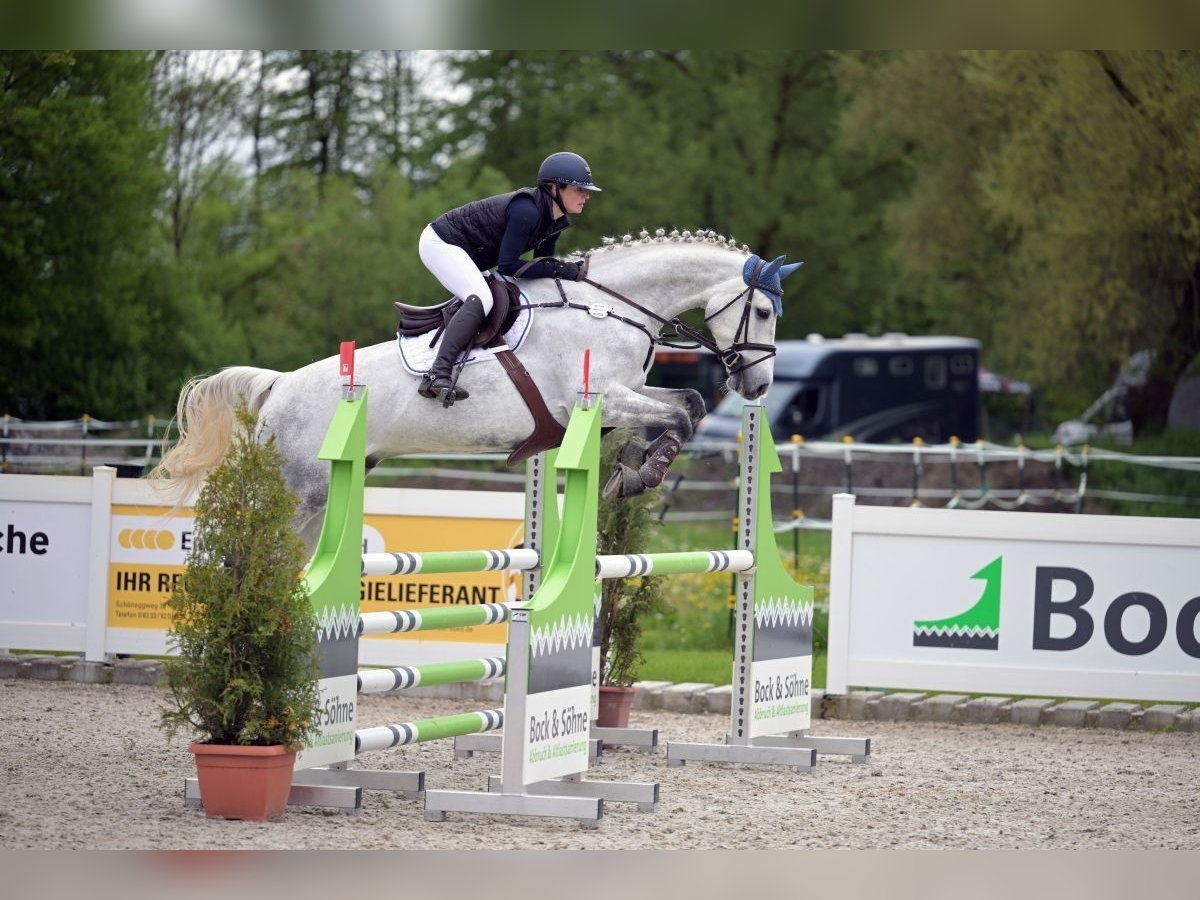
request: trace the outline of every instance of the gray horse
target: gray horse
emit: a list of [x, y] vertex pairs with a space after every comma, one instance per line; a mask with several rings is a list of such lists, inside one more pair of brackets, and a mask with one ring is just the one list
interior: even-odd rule
[[[772, 381], [775, 325], [782, 310], [780, 281], [800, 265], [761, 261], [745, 247], [711, 232], [658, 234], [612, 241], [588, 255], [587, 280], [560, 284], [571, 305], [564, 305], [556, 282], [545, 278], [520, 282], [530, 304], [540, 304], [518, 356], [541, 390], [550, 413], [564, 427], [581, 390], [583, 350], [591, 349], [591, 389], [603, 395], [602, 426], [665, 429], [649, 449], [637, 441], [626, 447], [606, 491], [626, 495], [659, 483], [680, 445], [690, 438], [705, 409], [696, 390], [647, 387], [646, 365], [665, 325], [677, 341], [676, 317], [688, 310], [703, 309], [711, 340], [701, 334], [702, 342], [721, 354], [728, 372], [728, 387], [750, 401], [764, 396]], [[235, 409], [241, 397], [258, 414], [262, 436], [273, 433], [285, 462], [285, 480], [300, 498], [296, 528], [311, 550], [320, 528], [328, 487], [328, 465], [316, 456], [342, 391], [337, 355], [288, 373], [237, 365], [186, 383], [176, 405], [179, 438], [150, 477], [179, 501], [198, 489], [206, 473], [219, 463], [231, 441]], [[394, 340], [359, 349], [356, 359], [356, 382], [367, 386], [372, 395], [367, 438], [368, 470], [385, 458], [415, 452], [483, 452], [512, 450], [529, 435], [534, 421], [517, 391], [493, 359], [463, 367], [460, 380], [472, 397], [448, 408], [417, 395], [417, 377], [405, 371]]]

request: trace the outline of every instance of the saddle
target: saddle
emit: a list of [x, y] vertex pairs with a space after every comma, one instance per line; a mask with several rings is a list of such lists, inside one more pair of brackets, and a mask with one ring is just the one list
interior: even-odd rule
[[[520, 289], [515, 283], [493, 277], [489, 274], [485, 278], [492, 293], [493, 305], [482, 327], [471, 342], [470, 348], [488, 348], [499, 345], [519, 314]], [[436, 343], [446, 325], [463, 304], [463, 299], [453, 297], [448, 300], [432, 306], [417, 306], [394, 301], [394, 306], [400, 314], [400, 320], [397, 330], [400, 335], [408, 337], [434, 332], [430, 342], [430, 346]]]
[[[559, 446], [565, 434], [565, 428], [551, 415], [535, 382], [511, 349], [496, 351], [495, 356], [521, 396], [534, 419], [534, 429], [526, 439], [510, 453], [507, 462], [511, 465], [521, 462], [538, 453]], [[470, 348], [490, 348], [503, 345], [505, 335], [512, 326], [520, 311], [520, 289], [516, 284], [489, 274], [485, 277], [492, 293], [493, 307], [471, 343]], [[447, 324], [464, 302], [455, 297], [434, 306], [416, 306], [397, 302], [393, 304], [401, 316], [397, 329], [398, 334], [408, 337], [434, 332], [429, 343], [432, 348]]]

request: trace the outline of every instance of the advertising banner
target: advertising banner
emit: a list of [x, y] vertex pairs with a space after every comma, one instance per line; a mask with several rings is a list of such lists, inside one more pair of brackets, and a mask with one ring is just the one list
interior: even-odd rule
[[830, 692], [843, 692], [848, 685], [1102, 699], [1200, 701], [1200, 522], [1193, 520], [1035, 513], [857, 507], [842, 494], [835, 503], [830, 622]]
[[[166, 653], [170, 620], [167, 600], [184, 573], [193, 538], [193, 513], [188, 505], [169, 512], [169, 500], [159, 496], [142, 480], [112, 478], [114, 473], [101, 467], [95, 477], [0, 475], [0, 648], [86, 652], [90, 660], [114, 653]], [[521, 546], [525, 501], [522, 493], [366, 488], [363, 552], [504, 549]], [[521, 573], [496, 572], [363, 578], [359, 598], [363, 611], [390, 611], [516, 600], [521, 594]], [[390, 635], [362, 640], [360, 661], [367, 665], [419, 664], [478, 655], [502, 655], [506, 632], [503, 624], [460, 628], [429, 634]]]
[[0, 620], [0, 646], [9, 649], [82, 650], [84, 629], [87, 622], [87, 590], [90, 523], [90, 507], [85, 503], [0, 500]]
[[186, 559], [192, 545], [193, 521], [191, 510], [180, 510], [178, 515], [165, 516], [163, 508], [117, 504], [112, 507], [108, 603], [108, 624], [110, 628], [168, 631], [171, 625], [167, 601], [186, 568]]
[[[524, 494], [517, 492], [457, 491], [366, 488], [363, 539], [364, 553], [456, 551], [466, 549], [509, 549], [521, 546], [524, 536]], [[472, 573], [366, 576], [361, 581], [360, 612], [392, 612], [519, 600], [523, 583], [521, 572], [489, 571]], [[359, 641], [359, 663], [365, 665], [416, 665], [454, 660], [474, 655], [504, 655], [508, 627], [502, 623], [441, 630], [375, 636]]]
[[[467, 549], [508, 549], [520, 546], [523, 539], [523, 521], [499, 518], [462, 518], [446, 514], [453, 506], [447, 504], [442, 515], [381, 516], [368, 514], [364, 520], [364, 553], [406, 551], [449, 551]], [[521, 598], [522, 572], [490, 572], [393, 576], [367, 576], [362, 579], [361, 612], [390, 612], [407, 609], [509, 602]], [[442, 642], [505, 644], [507, 631], [506, 624], [468, 626], [437, 633]], [[391, 635], [373, 640], [404, 641], [428, 640], [430, 635], [417, 632]]]

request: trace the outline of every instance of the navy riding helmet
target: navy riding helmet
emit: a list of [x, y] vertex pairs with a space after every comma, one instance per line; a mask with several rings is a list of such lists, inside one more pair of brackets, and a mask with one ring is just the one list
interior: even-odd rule
[[564, 152], [553, 153], [543, 161], [538, 171], [538, 181], [572, 185], [591, 191], [598, 192], [602, 190], [591, 181], [592, 175], [590, 167], [584, 158], [572, 152]]

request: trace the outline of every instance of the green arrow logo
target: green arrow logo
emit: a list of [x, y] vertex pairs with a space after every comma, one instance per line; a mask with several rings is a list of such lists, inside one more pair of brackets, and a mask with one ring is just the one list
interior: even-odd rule
[[929, 621], [918, 620], [914, 622], [913, 645], [944, 648], [960, 648], [998, 650], [1000, 604], [1002, 576], [1002, 557], [998, 557], [970, 577], [985, 580], [982, 594], [977, 602], [966, 611], [954, 617]]

